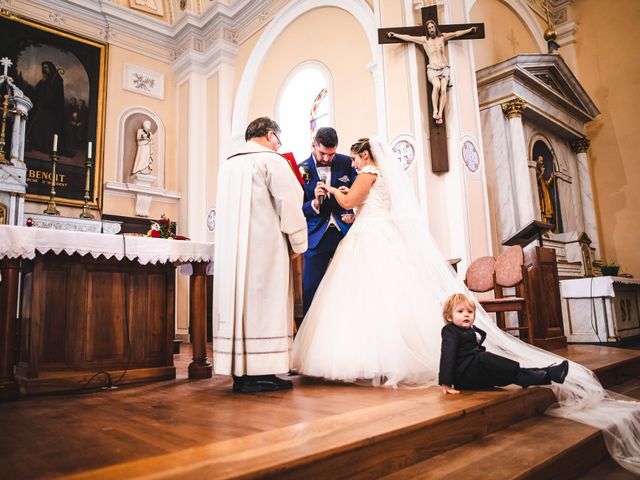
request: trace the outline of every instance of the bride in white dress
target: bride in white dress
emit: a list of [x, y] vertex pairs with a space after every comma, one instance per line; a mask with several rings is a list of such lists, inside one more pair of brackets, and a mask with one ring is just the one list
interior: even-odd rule
[[[373, 160], [367, 138], [354, 145], [355, 167], [360, 173], [347, 195], [331, 186], [328, 190], [343, 208], [357, 207], [357, 217], [347, 236], [342, 240], [296, 336], [293, 353], [294, 365], [300, 373], [335, 380], [371, 379], [375, 384], [382, 382], [390, 387], [399, 384], [436, 384], [439, 358], [440, 339], [427, 324], [440, 318], [440, 296], [435, 292], [424, 292], [418, 269], [402, 241], [398, 229], [392, 220], [389, 195], [384, 178]], [[430, 312], [435, 312], [436, 317], [429, 319]]]
[[[473, 298], [445, 260], [428, 230], [410, 184], [390, 149], [379, 138], [360, 139], [353, 147], [356, 167], [360, 173], [349, 192], [330, 187], [328, 191], [343, 208], [357, 207], [356, 220], [339, 247], [317, 291], [311, 306], [294, 341], [293, 365], [301, 374], [334, 380], [371, 382], [375, 385], [437, 385], [440, 352], [441, 302], [452, 293], [464, 292]], [[628, 469], [640, 475], [640, 403], [612, 397], [616, 394], [605, 391], [591, 371], [571, 361], [566, 383], [551, 386], [559, 402], [546, 412], [603, 429], [611, 456]], [[485, 345], [489, 351], [518, 361], [524, 368], [561, 362], [561, 357], [523, 342], [499, 329], [485, 311], [477, 304], [476, 324], [488, 333]]]

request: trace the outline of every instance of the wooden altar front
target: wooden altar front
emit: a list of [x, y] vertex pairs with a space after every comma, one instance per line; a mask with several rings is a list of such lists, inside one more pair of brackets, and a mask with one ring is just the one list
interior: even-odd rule
[[[4, 305], [0, 312], [0, 399], [16, 398], [19, 392], [25, 394], [79, 389], [175, 378], [173, 355], [176, 263], [190, 262], [194, 268], [190, 283], [190, 318], [194, 342], [194, 359], [188, 370], [190, 379], [211, 377], [211, 366], [206, 355], [206, 267], [213, 254], [213, 245], [205, 242], [188, 242], [132, 237], [0, 226], [0, 301]], [[18, 237], [24, 241], [23, 245], [15, 244]]]

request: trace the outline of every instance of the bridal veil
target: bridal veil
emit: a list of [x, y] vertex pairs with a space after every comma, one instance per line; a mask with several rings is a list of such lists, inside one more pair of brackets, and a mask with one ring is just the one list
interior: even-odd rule
[[[598, 428], [602, 430], [611, 456], [622, 466], [636, 474], [640, 474], [640, 403], [605, 390], [591, 371], [579, 364], [570, 361], [569, 374], [563, 384], [551, 384], [558, 401], [547, 410], [548, 415], [566, 418]], [[375, 160], [386, 182], [391, 203], [391, 215], [399, 231], [404, 247], [415, 261], [424, 288], [436, 293], [443, 300], [452, 293], [462, 292], [474, 298], [443, 256], [429, 231], [414, 194], [414, 189], [389, 146], [377, 137], [371, 137], [370, 143]], [[521, 341], [517, 338], [499, 329], [490, 316], [477, 303], [476, 324], [488, 333], [484, 344], [488, 350], [517, 361], [524, 367], [539, 367], [559, 363], [564, 358]], [[439, 337], [443, 323], [438, 317], [427, 320], [432, 323], [432, 335]]]

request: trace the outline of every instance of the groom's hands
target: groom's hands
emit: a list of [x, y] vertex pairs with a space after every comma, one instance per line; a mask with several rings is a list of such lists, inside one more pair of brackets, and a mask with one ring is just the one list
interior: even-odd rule
[[461, 392], [451, 386], [445, 385], [441, 385], [442, 391], [445, 394], [458, 394]]
[[314, 210], [319, 210], [321, 202], [320, 198], [322, 198], [322, 202], [325, 199], [328, 193], [327, 187], [325, 183], [318, 181], [314, 190], [314, 194], [315, 198], [313, 204]]

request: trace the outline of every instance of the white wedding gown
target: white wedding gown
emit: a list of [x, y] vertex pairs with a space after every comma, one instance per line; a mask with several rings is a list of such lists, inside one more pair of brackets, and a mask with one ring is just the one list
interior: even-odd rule
[[433, 291], [425, 291], [415, 264], [400, 239], [400, 233], [390, 216], [390, 201], [384, 178], [376, 167], [366, 166], [361, 173], [376, 173], [377, 178], [363, 204], [358, 207], [356, 221], [338, 247], [294, 342], [293, 357], [294, 367], [302, 374], [336, 380], [354, 381], [358, 379], [368, 379], [394, 386], [399, 383], [437, 385], [440, 339], [427, 324], [439, 321], [440, 299]]
[[[301, 374], [345, 381], [364, 380], [375, 385], [437, 385], [442, 325], [441, 302], [452, 293], [462, 292], [474, 298], [444, 258], [429, 231], [413, 193], [413, 189], [390, 148], [378, 138], [372, 136], [370, 144], [377, 166], [363, 169], [378, 176], [364, 202], [358, 209], [355, 222], [339, 246], [294, 341], [293, 365]], [[604, 390], [591, 370], [570, 361], [569, 374], [563, 384], [551, 384], [558, 402], [547, 410], [547, 414], [567, 418], [602, 429], [611, 456], [628, 470], [640, 475], [640, 404]], [[484, 344], [489, 351], [518, 361], [522, 367], [542, 367], [562, 361], [561, 357], [523, 342], [500, 329], [476, 301], [476, 324], [488, 333]]]

